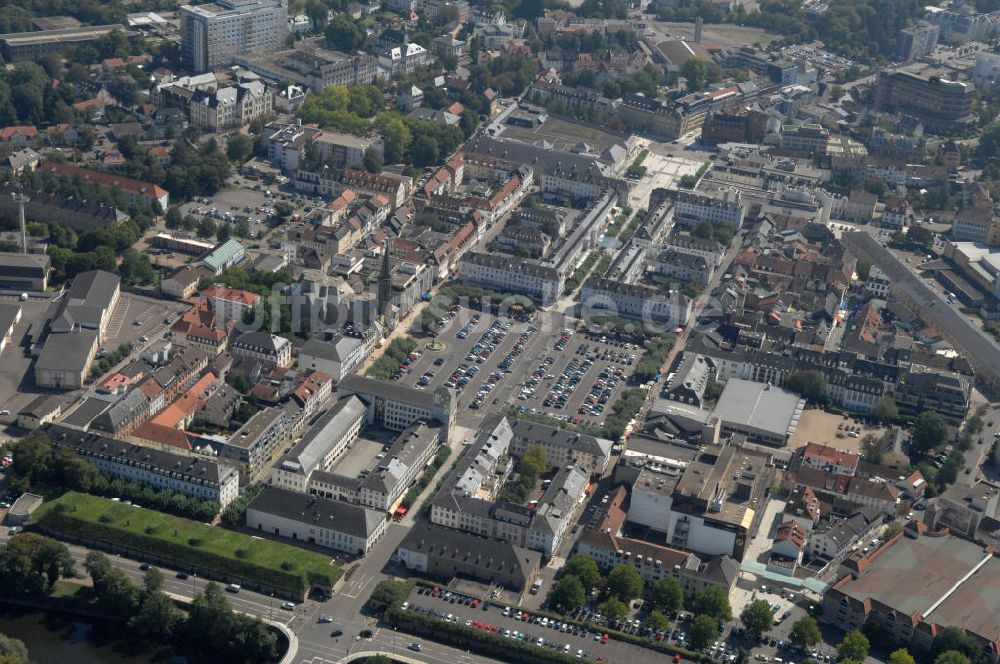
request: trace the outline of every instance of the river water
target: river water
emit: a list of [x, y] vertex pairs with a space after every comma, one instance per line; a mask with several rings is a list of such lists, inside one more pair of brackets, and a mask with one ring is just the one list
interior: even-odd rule
[[0, 604], [0, 633], [19, 639], [26, 644], [31, 660], [38, 664], [151, 664], [155, 661], [162, 662], [170, 661], [169, 656], [156, 659], [148, 653], [133, 655], [127, 653], [114, 640], [116, 628], [96, 621], [89, 621], [73, 616], [23, 610]]

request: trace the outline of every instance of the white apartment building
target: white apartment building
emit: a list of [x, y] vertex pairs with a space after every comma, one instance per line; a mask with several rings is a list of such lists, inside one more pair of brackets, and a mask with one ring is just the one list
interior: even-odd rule
[[235, 56], [271, 53], [279, 50], [283, 46], [288, 33], [286, 4], [281, 0], [219, 0], [211, 4], [182, 6], [180, 10], [181, 28], [181, 53], [186, 64], [195, 72], [203, 72], [225, 67], [233, 63]]
[[301, 493], [307, 493], [311, 475], [316, 471], [327, 471], [343, 452], [359, 435], [366, 413], [366, 406], [358, 397], [350, 396], [340, 400], [309, 429], [298, 443], [273, 466], [271, 473], [272, 484], [277, 487]]
[[381, 139], [376, 136], [365, 137], [326, 131], [324, 131], [315, 137], [315, 143], [319, 151], [319, 155], [324, 163], [332, 162], [335, 167], [340, 168], [347, 166], [359, 168], [363, 167], [364, 153], [370, 149], [374, 150], [381, 158], [383, 151], [383, 145]]
[[738, 189], [728, 188], [720, 188], [716, 194], [712, 195], [683, 191], [678, 193], [675, 205], [675, 220], [684, 222], [689, 225], [694, 225], [703, 220], [715, 225], [727, 223], [737, 230], [741, 228], [746, 215], [746, 206], [741, 197], [741, 193]]
[[208, 301], [219, 322], [232, 321], [241, 321], [246, 312], [256, 305], [260, 299], [259, 295], [245, 291], [228, 288], [219, 284], [215, 284], [199, 293], [200, 297]]
[[584, 283], [579, 294], [584, 316], [609, 315], [660, 323], [670, 327], [685, 326], [691, 317], [692, 304], [690, 299], [676, 291], [665, 294], [658, 289], [640, 285], [623, 283], [598, 277], [590, 277]]
[[402, 431], [419, 421], [429, 422], [435, 420], [443, 424], [449, 432], [455, 417], [455, 401], [453, 393], [446, 388], [440, 388], [432, 392], [428, 392], [366, 377], [351, 373], [338, 384], [338, 397], [357, 395], [368, 407], [366, 422], [374, 423], [394, 431]]
[[275, 487], [265, 487], [247, 506], [246, 527], [259, 531], [351, 554], [366, 555], [384, 533], [387, 523], [385, 515], [361, 506], [285, 490]]
[[527, 295], [544, 306], [549, 306], [555, 302], [562, 293], [565, 283], [564, 276], [556, 269], [525, 260], [520, 260], [506, 256], [486, 254], [477, 252], [466, 252], [459, 261], [458, 276], [461, 281], [504, 293]]
[[169, 489], [191, 497], [207, 500], [217, 500], [223, 509], [238, 496], [239, 484], [239, 475], [235, 468], [208, 459], [178, 455], [121, 441], [95, 433], [52, 424], [46, 429], [54, 445], [72, 450], [79, 457], [96, 467], [100, 474], [137, 482], [160, 489]]

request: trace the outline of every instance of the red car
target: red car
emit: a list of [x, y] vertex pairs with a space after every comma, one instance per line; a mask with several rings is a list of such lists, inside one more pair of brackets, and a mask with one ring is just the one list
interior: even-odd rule
[[601, 643], [603, 644], [607, 644], [608, 642], [609, 636], [607, 633], [603, 633], [601, 637]]
[[679, 653], [675, 653], [674, 656], [674, 660], [675, 664], [680, 662], [681, 660], [681, 656]]

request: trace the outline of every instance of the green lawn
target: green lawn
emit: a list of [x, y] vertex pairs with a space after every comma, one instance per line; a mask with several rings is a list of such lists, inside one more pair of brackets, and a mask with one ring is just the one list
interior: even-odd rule
[[40, 525], [65, 534], [121, 545], [174, 561], [181, 569], [187, 566], [206, 568], [237, 579], [253, 580], [295, 592], [307, 591], [312, 582], [331, 587], [343, 573], [327, 556], [286, 544], [261, 539], [143, 508], [138, 508], [103, 498], [69, 491], [59, 498], [43, 505], [37, 513]]

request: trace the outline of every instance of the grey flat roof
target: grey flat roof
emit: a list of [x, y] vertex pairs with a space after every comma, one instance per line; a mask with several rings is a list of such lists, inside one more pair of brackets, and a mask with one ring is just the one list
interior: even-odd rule
[[0, 337], [6, 334], [6, 332], [12, 328], [20, 314], [21, 308], [20, 304], [6, 304], [0, 303]]
[[41, 352], [35, 363], [36, 371], [40, 369], [80, 373], [85, 369], [90, 358], [90, 352], [96, 344], [98, 332], [92, 329], [81, 329], [76, 331], [64, 333], [53, 333], [48, 335]]
[[331, 448], [342, 436], [344, 431], [365, 414], [366, 406], [356, 395], [342, 398], [314, 424], [303, 436], [299, 443], [295, 445], [283, 459], [279, 460], [279, 467], [283, 470], [306, 474], [318, 468], [320, 462], [329, 452]]
[[361, 506], [273, 487], [265, 487], [248, 505], [247, 510], [255, 510], [307, 524], [340, 532], [353, 536], [367, 539], [386, 518], [385, 514]]
[[416, 406], [429, 409], [435, 406], [435, 397], [433, 393], [426, 392], [391, 382], [382, 381], [359, 375], [353, 374], [345, 377], [340, 383], [338, 391], [342, 393], [354, 393], [363, 396], [368, 395], [380, 398], [407, 403]]
[[731, 377], [727, 382], [713, 414], [725, 422], [730, 422], [744, 425], [781, 436], [789, 435], [797, 425], [804, 405], [800, 397], [792, 393], [770, 385]]
[[101, 396], [88, 397], [78, 408], [71, 412], [68, 416], [63, 418], [61, 422], [74, 427], [86, 427], [96, 418], [112, 406], [112, 399]]

